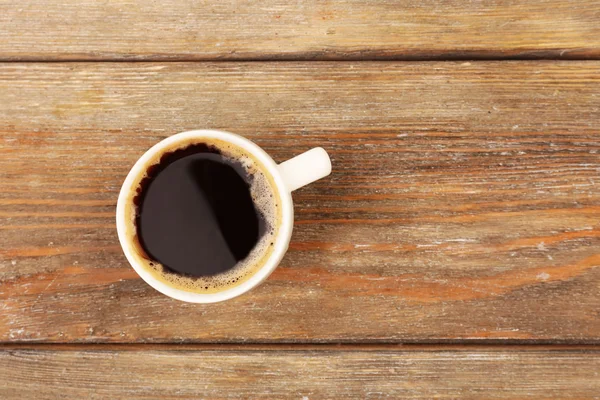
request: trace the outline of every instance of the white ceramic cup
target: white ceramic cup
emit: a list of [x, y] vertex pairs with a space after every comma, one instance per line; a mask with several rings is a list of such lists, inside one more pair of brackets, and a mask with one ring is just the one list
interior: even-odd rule
[[[177, 134], [163, 140], [152, 147], [135, 163], [124, 182], [119, 195], [116, 212], [117, 229], [120, 243], [129, 262], [142, 279], [155, 289], [168, 296], [183, 301], [195, 303], [212, 303], [230, 299], [249, 291], [265, 280], [277, 267], [288, 248], [292, 233], [294, 216], [291, 192], [299, 188], [331, 174], [331, 162], [325, 150], [321, 148], [314, 148], [278, 165], [267, 153], [254, 143], [244, 137], [227, 132], [215, 130], [195, 130]], [[269, 257], [260, 268], [255, 271], [251, 277], [240, 284], [214, 293], [199, 293], [183, 290], [156, 278], [140, 263], [136, 253], [136, 245], [126, 233], [131, 227], [132, 221], [126, 218], [132, 191], [136, 190], [135, 184], [145, 172], [149, 163], [161, 154], [179, 143], [200, 143], [211, 139], [227, 142], [244, 150], [253, 156], [263, 167], [264, 172], [270, 175], [281, 200], [281, 215], [279, 229], [274, 242], [274, 247]]]

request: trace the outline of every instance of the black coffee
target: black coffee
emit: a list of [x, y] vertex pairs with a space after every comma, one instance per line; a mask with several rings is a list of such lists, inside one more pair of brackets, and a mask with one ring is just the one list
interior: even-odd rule
[[207, 277], [217, 275], [230, 270], [247, 257], [266, 232], [268, 223], [253, 201], [251, 190], [253, 176], [249, 174], [239, 161], [224, 156], [220, 150], [210, 145], [197, 144], [162, 155], [159, 162], [148, 169], [146, 178], [141, 181], [140, 188], [134, 200], [137, 207], [136, 226], [139, 242], [148, 257], [153, 261], [160, 263], [166, 271], [189, 277]]

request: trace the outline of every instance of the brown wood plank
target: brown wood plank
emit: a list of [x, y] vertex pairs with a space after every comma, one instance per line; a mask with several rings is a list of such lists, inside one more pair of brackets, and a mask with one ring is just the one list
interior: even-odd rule
[[84, 349], [16, 349], [0, 351], [0, 395], [1, 399], [109, 398], [113, 399], [152, 398], [188, 399], [203, 398], [280, 398], [303, 399], [348, 398], [382, 399], [388, 398], [543, 399], [596, 399], [600, 390], [600, 352], [596, 349], [523, 349], [506, 347], [466, 349], [439, 348], [368, 351], [359, 349], [342, 351], [336, 349], [314, 350], [203, 350], [183, 349], [157, 350], [147, 346], [144, 351], [117, 348], [88, 350]]
[[509, 57], [600, 58], [600, 2], [595, 0], [486, 0], [482, 1], [438, 0], [415, 1], [411, 0], [373, 1], [343, 0], [313, 0], [294, 2], [283, 0], [270, 0], [259, 2], [231, 2], [184, 0], [118, 0], [107, 2], [92, 0], [63, 1], [33, 0], [17, 4], [6, 1], [0, 3], [0, 60], [80, 60], [129, 59], [159, 60], [268, 59], [353, 59], [482, 58]]
[[[600, 176], [600, 62], [358, 63], [98, 63], [0, 64], [0, 339], [4, 341], [225, 342], [290, 342], [490, 340], [593, 342], [600, 341]], [[193, 128], [221, 128], [244, 134], [263, 146], [279, 161], [319, 144], [332, 155], [334, 170], [329, 178], [296, 192], [296, 226], [290, 249], [280, 267], [260, 289], [229, 302], [207, 306], [184, 304], [164, 297], [139, 280], [120, 251], [114, 226], [114, 211], [118, 190], [130, 166], [151, 144], [171, 134]]]

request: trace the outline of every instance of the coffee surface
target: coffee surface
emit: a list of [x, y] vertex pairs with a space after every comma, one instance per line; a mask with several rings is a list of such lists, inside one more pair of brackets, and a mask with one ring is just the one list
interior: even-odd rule
[[164, 271], [187, 277], [209, 277], [227, 272], [248, 257], [269, 227], [265, 217], [257, 207], [251, 193], [253, 177], [244, 167], [240, 161], [225, 156], [215, 147], [203, 144], [197, 144], [162, 155], [159, 163], [148, 168], [147, 175], [141, 182], [135, 201], [137, 208], [136, 225], [139, 242], [148, 257], [163, 266]]

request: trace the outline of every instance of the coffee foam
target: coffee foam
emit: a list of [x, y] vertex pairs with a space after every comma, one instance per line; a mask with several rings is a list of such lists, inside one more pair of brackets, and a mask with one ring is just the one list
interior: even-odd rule
[[[127, 200], [126, 219], [131, 222], [127, 227], [126, 234], [133, 246], [133, 255], [137, 262], [155, 278], [172, 287], [195, 293], [216, 293], [236, 286], [246, 281], [261, 269], [272, 253], [278, 233], [281, 220], [281, 199], [274, 182], [267, 170], [254, 156], [241, 148], [230, 143], [214, 139], [200, 138], [180, 142], [163, 149], [144, 166], [144, 172], [136, 178]], [[224, 157], [234, 163], [241, 164], [248, 175], [252, 177], [250, 191], [255, 207], [261, 214], [266, 223], [265, 233], [245, 259], [241, 261], [233, 268], [217, 275], [204, 277], [194, 277], [177, 274], [165, 268], [146, 254], [138, 239], [136, 221], [138, 214], [138, 208], [136, 204], [136, 198], [140, 194], [143, 180], [149, 177], [147, 172], [154, 165], [158, 165], [164, 155], [198, 144], [205, 144], [215, 149]]]

